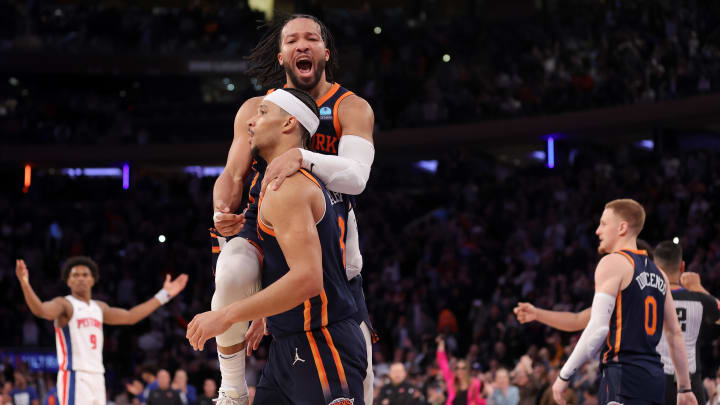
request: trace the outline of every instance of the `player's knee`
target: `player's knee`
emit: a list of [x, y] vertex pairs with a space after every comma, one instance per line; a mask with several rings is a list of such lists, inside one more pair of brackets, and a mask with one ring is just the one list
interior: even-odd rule
[[237, 237], [226, 244], [219, 257], [215, 277], [215, 292], [212, 299], [212, 309], [220, 308], [253, 294], [260, 289], [260, 267], [258, 254], [255, 248], [245, 240]]

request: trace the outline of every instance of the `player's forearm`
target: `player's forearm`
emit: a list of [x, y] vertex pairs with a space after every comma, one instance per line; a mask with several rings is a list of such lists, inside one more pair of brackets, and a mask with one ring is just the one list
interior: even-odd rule
[[158, 298], [154, 297], [141, 304], [135, 306], [128, 310], [128, 313], [124, 323], [132, 325], [140, 321], [148, 316], [162, 305]]
[[43, 305], [43, 303], [35, 293], [31, 286], [28, 282], [22, 282], [21, 287], [23, 292], [24, 298], [32, 314], [38, 317], [45, 319], [52, 320], [47, 310]]
[[238, 208], [242, 200], [243, 184], [243, 176], [241, 175], [233, 176], [226, 168], [216, 180], [213, 189], [213, 203], [214, 211], [220, 211], [225, 208], [229, 208], [230, 212], [235, 212]]
[[581, 330], [585, 328], [589, 320], [589, 308], [580, 313], [564, 312], [547, 310], [537, 308], [537, 321], [547, 325], [553, 328], [568, 332], [573, 332]]
[[368, 181], [374, 156], [374, 145], [367, 140], [355, 135], [345, 135], [340, 140], [337, 157], [301, 149], [302, 159], [302, 167], [310, 171], [321, 179], [328, 189], [335, 192], [356, 195], [362, 193]]
[[318, 269], [314, 271], [291, 271], [267, 287], [247, 298], [236, 302], [224, 308], [225, 318], [234, 323], [272, 316], [289, 310], [299, 305], [310, 298], [319, 295], [323, 288], [322, 271]]
[[684, 338], [680, 329], [678, 328], [666, 337], [670, 351], [670, 355], [676, 372], [676, 377], [678, 385], [678, 390], [691, 388], [689, 373], [687, 353], [684, 342]]

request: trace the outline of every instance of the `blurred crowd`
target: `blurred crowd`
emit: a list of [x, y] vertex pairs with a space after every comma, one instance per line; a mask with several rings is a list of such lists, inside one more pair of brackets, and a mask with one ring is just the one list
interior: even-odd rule
[[[440, 16], [413, 7], [403, 11], [395, 8], [350, 10], [316, 7], [307, 10], [323, 19], [334, 33], [340, 52], [339, 82], [368, 100], [373, 107], [379, 129], [427, 126], [556, 113], [609, 106], [658, 101], [717, 91], [720, 85], [720, 39], [714, 29], [720, 22], [720, 4], [711, 0], [675, 1], [585, 1], [572, 2], [507, 19], [491, 18], [478, 11], [476, 15]], [[71, 77], [17, 72], [0, 84], [0, 128], [12, 135], [6, 142], [75, 143], [119, 142], [124, 143], [225, 140], [236, 109], [246, 98], [263, 93], [247, 76], [207, 78], [151, 75], [142, 77]], [[16, 0], [0, 4], [0, 52], [10, 60], [18, 52], [62, 55], [208, 56], [215, 58], [237, 58], [247, 55], [262, 34], [257, 28], [262, 17], [241, 1], [230, 4], [196, 2], [186, 8], [122, 6], [104, 3], [29, 2]], [[187, 129], [188, 117], [203, 119], [201, 125]], [[102, 85], [81, 82], [103, 81]], [[167, 123], [174, 129], [169, 135]], [[62, 87], [65, 82], [79, 82]]]
[[[574, 344], [578, 335], [562, 334], [537, 324], [519, 325], [511, 310], [520, 301], [532, 302], [538, 307], [574, 311], [590, 306], [593, 288], [592, 276], [597, 259], [595, 230], [605, 202], [624, 196], [643, 202], [648, 216], [641, 237], [652, 244], [678, 236], [684, 249], [687, 270], [699, 273], [704, 286], [711, 292], [720, 290], [720, 163], [720, 152], [696, 151], [660, 154], [617, 144], [611, 151], [595, 145], [580, 148], [566, 166], [551, 170], [536, 166], [517, 167], [464, 151], [450, 152], [439, 160], [436, 172], [429, 172], [402, 160], [382, 159], [376, 163], [367, 191], [360, 196], [357, 208], [364, 263], [364, 286], [371, 318], [382, 339], [373, 347], [378, 404], [388, 404], [383, 396], [411, 392], [414, 403], [444, 404], [451, 390], [457, 395], [474, 395], [495, 405], [531, 404], [547, 395], [547, 387]], [[203, 352], [193, 352], [185, 339], [185, 326], [194, 314], [208, 310], [213, 289], [209, 236], [212, 178], [165, 173], [136, 175], [128, 191], [122, 190], [118, 179], [71, 178], [47, 173], [35, 177], [27, 195], [18, 191], [0, 194], [0, 291], [0, 330], [15, 332], [0, 334], [0, 347], [55, 348], [51, 323], [33, 317], [27, 309], [13, 271], [14, 258], [24, 258], [28, 264], [31, 284], [44, 300], [68, 292], [59, 280], [59, 265], [68, 255], [87, 254], [100, 264], [100, 278], [92, 297], [125, 308], [149, 299], [162, 283], [164, 274], [189, 273], [190, 279], [185, 292], [135, 326], [105, 326], [105, 359], [108, 396], [117, 404], [146, 402], [153, 382], [182, 391], [178, 396], [185, 405], [213, 387], [207, 380], [219, 378], [214, 342]], [[0, 376], [5, 396], [26, 378], [41, 399], [54, 383], [54, 373], [29, 373], [20, 363], [5, 362]], [[573, 403], [594, 405], [597, 365], [589, 364], [574, 378]], [[701, 337], [702, 373], [713, 378], [720, 362], [720, 341], [716, 330]], [[247, 362], [248, 384], [254, 387], [267, 357], [268, 338]]]

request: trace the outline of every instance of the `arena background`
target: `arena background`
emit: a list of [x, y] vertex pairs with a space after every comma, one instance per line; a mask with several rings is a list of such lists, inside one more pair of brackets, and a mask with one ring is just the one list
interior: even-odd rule
[[[114, 305], [128, 307], [151, 297], [167, 274], [189, 273], [189, 285], [180, 296], [134, 327], [105, 327], [104, 357], [109, 398], [117, 404], [134, 403], [125, 385], [139, 378], [143, 367], [185, 370], [200, 394], [205, 378], [219, 379], [215, 351], [193, 352], [184, 337], [186, 321], [208, 308], [213, 289], [210, 261], [211, 191], [231, 143], [233, 114], [245, 99], [265, 91], [244, 74], [245, 56], [263, 33], [257, 26], [275, 10], [315, 14], [333, 30], [340, 53], [340, 83], [368, 100], [376, 113], [376, 159], [367, 189], [360, 198], [358, 211], [367, 303], [381, 339], [374, 347], [377, 391], [387, 380], [389, 362], [404, 362], [419, 403], [442, 403], [443, 384], [435, 362], [435, 337], [442, 333], [453, 356], [467, 358], [476, 374], [492, 386], [498, 367], [513, 370], [511, 383], [521, 388], [520, 402], [533, 405], [545, 392], [553, 370], [571, 351], [577, 335], [555, 332], [538, 324], [519, 325], [511, 310], [518, 301], [530, 301], [541, 307], [576, 311], [590, 305], [597, 241], [594, 232], [604, 203], [617, 197], [631, 197], [643, 203], [649, 215], [641, 237], [652, 244], [675, 237], [683, 247], [688, 270], [699, 273], [705, 287], [716, 295], [720, 286], [720, 4], [710, 0], [667, 1], [519, 0], [416, 1], [270, 1], [247, 4], [242, 1], [8, 1], [0, 2], [0, 363], [5, 401], [17, 369], [27, 373], [42, 396], [54, 385], [56, 365], [52, 322], [36, 319], [27, 309], [13, 269], [16, 257], [27, 260], [33, 287], [44, 300], [68, 292], [59, 279], [59, 265], [68, 255], [87, 254], [99, 262], [101, 279], [92, 294]], [[701, 337], [702, 371], [711, 392], [720, 360], [717, 329]], [[578, 402], [593, 405], [595, 368], [587, 367], [575, 379]], [[266, 356], [267, 339], [248, 362], [248, 383], [254, 385]], [[527, 353], [533, 362], [528, 370], [520, 360]]]

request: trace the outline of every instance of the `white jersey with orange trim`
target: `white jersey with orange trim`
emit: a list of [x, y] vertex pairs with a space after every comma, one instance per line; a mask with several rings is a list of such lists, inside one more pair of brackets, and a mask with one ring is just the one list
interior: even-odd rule
[[69, 295], [65, 297], [73, 306], [73, 314], [67, 325], [61, 328], [55, 325], [56, 343], [58, 362], [60, 371], [81, 371], [91, 373], [104, 373], [102, 352], [103, 346], [103, 313], [99, 305], [94, 300], [86, 303]]

